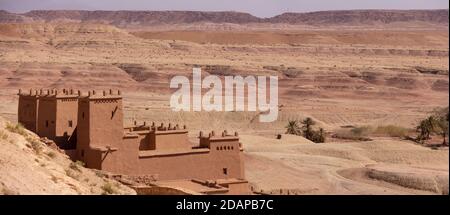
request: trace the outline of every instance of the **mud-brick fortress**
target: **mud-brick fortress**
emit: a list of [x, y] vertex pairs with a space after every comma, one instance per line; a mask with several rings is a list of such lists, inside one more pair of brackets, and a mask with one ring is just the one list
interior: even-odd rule
[[218, 190], [228, 189], [227, 192], [238, 193], [248, 189], [248, 184], [244, 177], [244, 168], [242, 148], [237, 133], [229, 134], [225, 131], [216, 135], [214, 131], [207, 134], [200, 132], [199, 137], [199, 145], [188, 142], [188, 133], [186, 126], [157, 124], [148, 124], [137, 125], [136, 121], [132, 127], [124, 127], [122, 97], [120, 91], [90, 91], [84, 94], [79, 91], [62, 89], [64, 90], [30, 90], [26, 92], [19, 90], [18, 121], [28, 129], [43, 137], [52, 140], [74, 160], [79, 160], [84, 162], [88, 168], [100, 169], [116, 174], [132, 176], [151, 176], [156, 181], [171, 182], [179, 180], [181, 184], [188, 184], [193, 181], [200, 183], [201, 181], [220, 185]]

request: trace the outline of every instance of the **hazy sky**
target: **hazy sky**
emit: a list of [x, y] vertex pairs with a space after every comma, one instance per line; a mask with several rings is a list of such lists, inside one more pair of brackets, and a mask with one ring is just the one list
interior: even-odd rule
[[323, 10], [367, 9], [448, 9], [449, 5], [448, 0], [0, 0], [0, 9], [7, 10], [13, 12], [25, 12], [30, 10], [43, 9], [64, 9], [87, 10], [184, 10], [207, 11], [233, 11], [248, 12], [256, 16], [263, 17], [268, 17], [280, 14], [284, 12], [303, 12]]

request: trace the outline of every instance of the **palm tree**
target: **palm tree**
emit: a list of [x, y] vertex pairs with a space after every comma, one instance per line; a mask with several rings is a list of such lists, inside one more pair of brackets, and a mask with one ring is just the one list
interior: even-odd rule
[[449, 111], [448, 107], [440, 110], [436, 111], [434, 116], [435, 122], [435, 133], [442, 135], [443, 139], [443, 145], [447, 145], [446, 138], [448, 136], [449, 130]]
[[323, 128], [319, 128], [319, 131], [313, 131], [313, 135], [314, 137], [312, 141], [316, 143], [324, 143], [325, 141], [325, 132]]
[[286, 134], [300, 135], [299, 134], [301, 133], [300, 128], [298, 125], [298, 121], [296, 120], [289, 120], [288, 125], [284, 128], [288, 129], [286, 130]]
[[320, 142], [324, 143], [325, 141], [325, 130], [322, 128], [320, 128], [319, 131]]
[[313, 137], [314, 131], [313, 133], [312, 126], [316, 124], [315, 123], [313, 119], [309, 117], [308, 117], [302, 121], [303, 126], [302, 127], [304, 137], [308, 139], [312, 139]]
[[419, 133], [419, 135], [417, 138], [417, 140], [421, 142], [423, 145], [424, 141], [425, 140], [430, 139], [430, 136], [431, 134], [434, 130], [436, 126], [436, 121], [433, 116], [431, 116], [427, 118], [423, 120], [422, 120], [416, 128]]

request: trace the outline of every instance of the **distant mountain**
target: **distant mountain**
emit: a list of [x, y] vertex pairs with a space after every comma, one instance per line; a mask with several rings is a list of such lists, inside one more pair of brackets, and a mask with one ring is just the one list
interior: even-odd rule
[[441, 10], [358, 10], [336, 11], [325, 11], [305, 13], [286, 13], [270, 18], [259, 18], [247, 13], [235, 12], [211, 12], [189, 11], [91, 11], [69, 10], [36, 10], [21, 14], [12, 13], [5, 11], [0, 11], [0, 23], [45, 22], [69, 21], [70, 22], [94, 22], [114, 25], [119, 27], [134, 26], [145, 26], [171, 24], [185, 24], [206, 22], [213, 23], [221, 23], [244, 24], [252, 23], [287, 24], [322, 25], [358, 25], [387, 24], [399, 22], [421, 22], [435, 24], [448, 25], [449, 17], [449, 9], [443, 9]]
[[144, 25], [167, 24], [196, 23], [201, 22], [224, 23], [233, 23], [237, 24], [261, 22], [261, 19], [250, 14], [237, 12], [210, 12], [188, 11], [31, 11], [22, 15], [30, 17], [36, 20], [52, 21], [59, 20], [68, 20], [86, 22], [99, 22], [116, 25], [116, 26], [129, 25]]
[[354, 24], [358, 25], [363, 24], [387, 24], [397, 22], [423, 22], [448, 24], [449, 20], [449, 9], [445, 10], [358, 10], [336, 11], [325, 11], [305, 13], [286, 13], [270, 18], [269, 21], [273, 23], [307, 24], [314, 25], [319, 25], [323, 24], [327, 25], [338, 24]]
[[19, 14], [11, 13], [7, 11], [3, 10], [0, 10], [0, 23], [20, 23], [33, 21], [33, 19], [29, 17], [24, 16]]

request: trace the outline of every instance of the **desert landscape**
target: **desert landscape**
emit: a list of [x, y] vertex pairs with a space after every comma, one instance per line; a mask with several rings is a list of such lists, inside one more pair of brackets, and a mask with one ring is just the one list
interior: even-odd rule
[[[425, 145], [403, 138], [416, 135], [415, 129], [419, 122], [438, 108], [449, 108], [449, 57], [448, 10], [383, 10], [328, 11], [307, 13], [286, 13], [270, 18], [260, 18], [246, 13], [232, 12], [156, 11], [107, 11], [43, 10], [20, 13], [0, 11], [0, 117], [4, 133], [7, 121], [17, 123], [18, 90], [70, 88], [84, 90], [120, 89], [124, 96], [124, 122], [131, 125], [132, 121], [187, 124], [193, 142], [199, 131], [224, 130], [239, 131], [245, 157], [245, 175], [255, 193], [266, 194], [449, 194], [449, 147], [441, 147], [442, 139], [434, 136]], [[204, 75], [276, 75], [279, 80], [279, 117], [275, 122], [262, 123], [257, 120], [259, 112], [173, 112], [168, 104], [173, 90], [169, 88], [170, 79], [177, 75], [191, 76], [193, 67], [201, 67]], [[41, 161], [21, 157], [20, 166], [11, 154], [20, 154], [25, 140], [8, 133], [0, 145], [0, 186], [9, 193], [101, 193], [102, 188], [96, 187], [91, 190], [66, 177], [61, 180], [78, 185], [68, 186], [44, 185], [53, 181], [35, 180], [42, 187], [52, 186], [52, 189], [18, 189], [22, 185], [33, 183], [22, 179], [14, 169], [24, 165], [25, 159], [35, 163], [28, 172], [36, 171], [37, 178], [53, 178], [43, 175]], [[317, 128], [323, 128], [327, 137], [325, 143], [315, 143], [301, 136], [286, 134], [286, 126], [290, 120], [302, 120], [308, 117], [313, 119]], [[356, 129], [364, 129], [360, 138], [341, 138]], [[116, 193], [134, 193], [125, 187]], [[11, 137], [18, 141], [14, 147], [9, 145]], [[7, 172], [17, 178], [3, 178]], [[57, 167], [60, 176], [65, 168]]]

